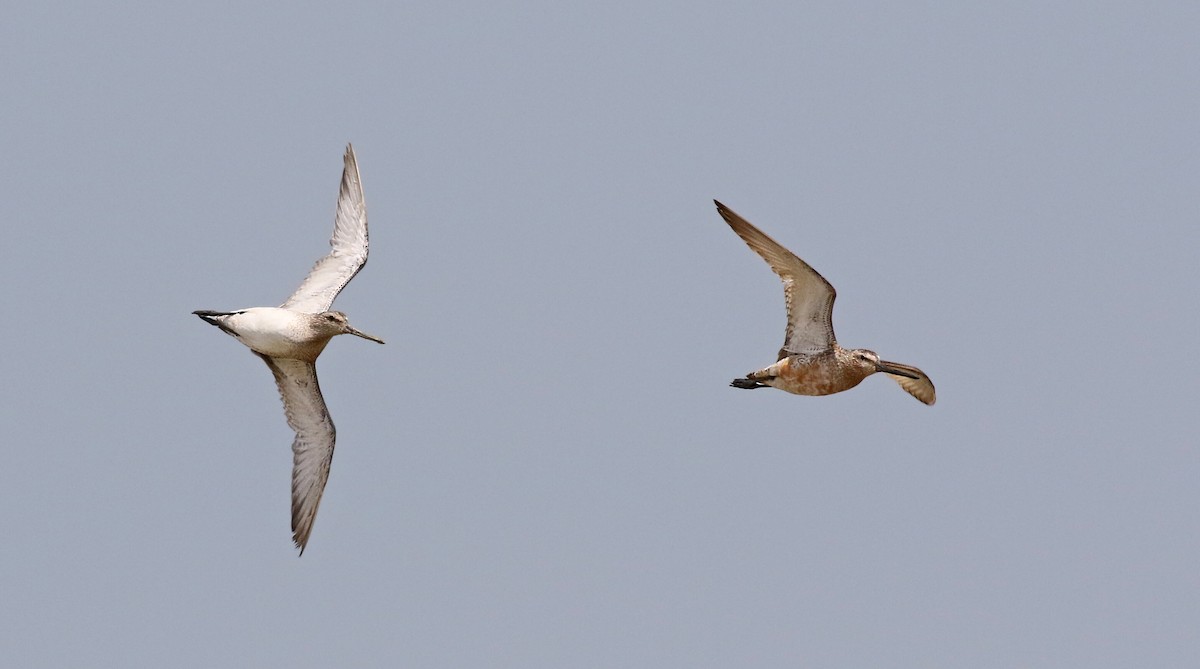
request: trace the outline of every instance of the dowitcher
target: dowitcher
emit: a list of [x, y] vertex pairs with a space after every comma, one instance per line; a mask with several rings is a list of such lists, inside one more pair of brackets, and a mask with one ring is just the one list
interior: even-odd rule
[[929, 377], [916, 367], [882, 360], [875, 352], [864, 349], [844, 349], [836, 342], [832, 322], [832, 310], [836, 294], [833, 286], [805, 262], [720, 202], [714, 200], [720, 214], [745, 243], [766, 261], [783, 282], [787, 312], [787, 325], [784, 343], [776, 363], [731, 382], [731, 386], [744, 389], [771, 387], [802, 395], [827, 395], [851, 389], [874, 372], [885, 372], [906, 391], [925, 404], [932, 405], [935, 401], [935, 389]]
[[368, 254], [367, 216], [359, 172], [353, 148], [349, 144], [346, 150], [330, 253], [317, 261], [297, 290], [279, 307], [256, 307], [227, 312], [200, 310], [192, 313], [236, 338], [267, 364], [273, 374], [283, 402], [287, 423], [296, 432], [293, 444], [294, 465], [292, 476], [292, 539], [303, 554], [328, 477], [335, 444], [335, 429], [320, 391], [314, 363], [333, 336], [351, 334], [382, 344], [382, 340], [351, 327], [344, 313], [327, 310], [339, 293], [366, 263]]

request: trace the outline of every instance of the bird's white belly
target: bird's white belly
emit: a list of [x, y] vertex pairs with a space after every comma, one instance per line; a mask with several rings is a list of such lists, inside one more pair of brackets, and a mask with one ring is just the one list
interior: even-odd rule
[[311, 342], [305, 341], [304, 335], [308, 328], [303, 316], [289, 310], [273, 307], [249, 308], [232, 316], [226, 321], [226, 325], [235, 331], [240, 341], [257, 352], [274, 357], [292, 357], [311, 346]]

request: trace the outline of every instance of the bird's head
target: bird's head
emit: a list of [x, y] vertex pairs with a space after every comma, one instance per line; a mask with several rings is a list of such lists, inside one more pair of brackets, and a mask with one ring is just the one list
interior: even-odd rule
[[320, 329], [328, 333], [332, 336], [340, 334], [350, 334], [382, 344], [385, 342], [378, 338], [360, 331], [356, 329], [349, 324], [347, 316], [343, 312], [337, 311], [327, 311], [318, 315], [318, 321]]
[[865, 349], [855, 349], [850, 351], [851, 359], [857, 366], [868, 374], [876, 372], [882, 372], [914, 379], [920, 378], [911, 371], [904, 369], [882, 360], [875, 352]]

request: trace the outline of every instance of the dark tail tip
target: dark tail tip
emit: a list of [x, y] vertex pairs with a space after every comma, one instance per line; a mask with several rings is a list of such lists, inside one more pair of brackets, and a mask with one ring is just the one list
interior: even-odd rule
[[206, 322], [221, 329], [223, 331], [236, 337], [236, 333], [224, 325], [219, 317], [232, 315], [232, 312], [220, 312], [208, 310], [198, 310], [191, 313], [196, 315]]
[[730, 384], [731, 387], [742, 389], [754, 389], [768, 387], [766, 384], [763, 384], [748, 378], [739, 378], [733, 380]]

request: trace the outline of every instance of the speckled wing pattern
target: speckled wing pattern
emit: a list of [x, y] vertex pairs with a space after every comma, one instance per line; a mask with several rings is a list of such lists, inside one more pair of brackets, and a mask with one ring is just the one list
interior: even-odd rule
[[783, 282], [787, 312], [787, 327], [784, 344], [779, 353], [779, 359], [796, 354], [819, 354], [832, 350], [835, 339], [831, 318], [836, 292], [831, 284], [805, 262], [733, 211], [718, 201], [714, 200], [720, 214], [745, 243], [766, 261]]
[[302, 554], [308, 541], [322, 495], [328, 479], [335, 445], [336, 431], [321, 393], [314, 364], [300, 360], [268, 357], [256, 353], [271, 369], [283, 402], [287, 423], [297, 433], [293, 442], [294, 464], [292, 479], [292, 521], [293, 539]]
[[907, 392], [926, 405], [933, 405], [936, 400], [935, 388], [929, 377], [922, 371], [916, 367], [887, 361], [883, 361], [886, 365], [912, 373], [920, 378], [915, 379], [892, 374], [886, 374], [894, 380]]
[[327, 311], [338, 294], [368, 261], [368, 232], [365, 202], [358, 166], [352, 146], [348, 144], [344, 159], [344, 168], [336, 211], [334, 232], [330, 241], [332, 251], [316, 263], [302, 283], [281, 307], [307, 313], [319, 313]]

